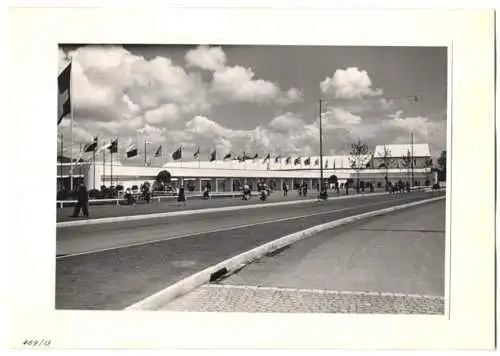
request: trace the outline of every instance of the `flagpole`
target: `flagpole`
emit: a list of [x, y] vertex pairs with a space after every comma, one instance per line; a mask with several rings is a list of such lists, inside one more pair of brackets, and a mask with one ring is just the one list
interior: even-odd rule
[[110, 175], [110, 187], [112, 186], [113, 182], [113, 142], [115, 141], [112, 141], [112, 143], [110, 153], [111, 154], [110, 167], [111, 172]]
[[411, 135], [411, 185], [413, 188], [414, 184], [414, 153], [413, 133]]
[[96, 147], [94, 147], [93, 152], [93, 189], [96, 189], [95, 181], [96, 177], [95, 162], [95, 153]]
[[61, 139], [60, 144], [60, 181], [61, 181], [60, 185], [60, 189], [61, 191], [64, 185], [63, 172], [63, 166], [62, 162], [63, 156], [63, 143], [64, 137], [62, 131], [60, 134]]
[[[103, 178], [102, 182], [103, 180], [103, 185], [105, 185], [105, 150], [107, 149], [104, 149], [103, 152]], [[94, 188], [95, 190], [95, 187]]]
[[147, 164], [147, 157], [146, 142], [146, 138], [144, 141], [144, 166], [148, 165]]
[[323, 140], [322, 129], [322, 101], [320, 98], [319, 103], [319, 125], [320, 145], [320, 191], [323, 191], [323, 145], [322, 138]]
[[[73, 114], [73, 104], [74, 103], [70, 102], [70, 111], [71, 121], [70, 125], [71, 143], [71, 155], [70, 184], [70, 189], [72, 192], [73, 188], [73, 123], [74, 119]], [[72, 57], [70, 57], [70, 66], [71, 64], [70, 73], [70, 99], [71, 101], [72, 89], [72, 82], [71, 77], [72, 67]]]
[[[80, 182], [82, 178], [82, 162], [77, 162], [79, 163], [79, 169], [80, 167], [79, 172], [80, 170], [79, 175], [79, 180], [78, 178], [79, 182]], [[82, 154], [83, 154], [82, 149], [82, 145], [80, 142], [80, 155], [78, 161], [80, 161]]]

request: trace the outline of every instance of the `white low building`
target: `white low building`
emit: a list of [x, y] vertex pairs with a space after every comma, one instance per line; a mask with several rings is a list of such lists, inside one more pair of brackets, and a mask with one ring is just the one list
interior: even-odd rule
[[[213, 192], [228, 192], [239, 189], [244, 184], [248, 184], [255, 188], [258, 180], [273, 185], [280, 191], [284, 183], [291, 189], [305, 182], [311, 189], [318, 186], [320, 179], [319, 156], [301, 157], [299, 164], [293, 155], [287, 162], [287, 156], [280, 159], [273, 157], [266, 161], [262, 158], [240, 162], [236, 160], [196, 161], [173, 161], [157, 167], [141, 167], [125, 165], [119, 162], [113, 162], [113, 166], [109, 163], [97, 162], [73, 163], [74, 184], [81, 178], [89, 189], [99, 189], [103, 185], [107, 186], [120, 184], [127, 188], [135, 185], [139, 186], [147, 181], [152, 184], [160, 171], [166, 170], [172, 175], [172, 187], [176, 188], [183, 184], [186, 189], [202, 190], [208, 182]], [[355, 182], [359, 175], [360, 182], [369, 182], [383, 185], [386, 174], [390, 181], [413, 181], [415, 185], [423, 185], [430, 176], [431, 169], [428, 164], [431, 157], [428, 144], [413, 145], [413, 167], [405, 166], [405, 156], [412, 145], [394, 145], [376, 146], [374, 154], [360, 158], [358, 164], [353, 166], [351, 156], [323, 156], [323, 175], [325, 179], [335, 175], [341, 184], [351, 177]], [[68, 186], [71, 164], [58, 165], [58, 181], [66, 180], [65, 184]], [[387, 167], [381, 163], [390, 161], [383, 155], [384, 147], [391, 152], [391, 164]]]

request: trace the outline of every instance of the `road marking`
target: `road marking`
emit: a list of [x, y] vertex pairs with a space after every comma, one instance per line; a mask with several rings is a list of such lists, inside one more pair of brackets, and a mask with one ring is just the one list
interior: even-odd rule
[[[361, 206], [357, 205], [350, 207], [309, 214], [264, 221], [246, 224], [229, 226], [197, 232], [183, 234], [157, 239], [153, 240], [141, 241], [104, 248], [80, 252], [74, 253], [60, 253], [60, 255], [56, 255], [56, 260], [60, 260], [66, 258], [97, 253], [131, 247], [139, 246], [172, 240], [183, 238], [195, 237], [200, 235], [233, 230], [273, 223], [276, 223], [305, 218], [322, 215], [365, 207], [374, 206], [390, 203], [393, 201], [384, 201], [373, 203], [365, 204]], [[412, 200], [406, 199], [398, 202], [404, 203]]]
[[430, 295], [410, 294], [390, 292], [366, 291], [352, 291], [332, 290], [318, 289], [296, 288], [279, 287], [261, 286], [238, 285], [220, 284], [214, 284], [209, 283], [202, 287], [215, 288], [240, 289], [276, 291], [280, 291], [302, 293], [327, 294], [341, 295], [364, 296], [396, 297], [436, 299], [444, 300], [444, 296], [436, 295]]

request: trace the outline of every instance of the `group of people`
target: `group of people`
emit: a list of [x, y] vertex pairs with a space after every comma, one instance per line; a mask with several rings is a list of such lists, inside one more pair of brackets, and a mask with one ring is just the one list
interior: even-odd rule
[[395, 183], [389, 182], [387, 184], [386, 190], [391, 194], [397, 194], [397, 193], [401, 194], [405, 192], [409, 192], [411, 191], [410, 184], [408, 181], [405, 183], [401, 180], [400, 180]]

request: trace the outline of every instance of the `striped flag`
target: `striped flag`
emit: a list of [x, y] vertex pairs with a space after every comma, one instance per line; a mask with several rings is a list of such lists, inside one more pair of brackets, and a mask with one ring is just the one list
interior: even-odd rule
[[216, 150], [212, 151], [214, 152], [211, 152], [210, 158], [210, 162], [212, 162], [216, 160]]
[[178, 160], [182, 158], [182, 149], [180, 146], [176, 151], [172, 153], [172, 159], [174, 160]]
[[301, 159], [302, 158], [298, 157], [294, 160], [294, 165], [299, 165], [301, 161]]
[[226, 160], [231, 158], [231, 152], [230, 152], [226, 154], [223, 159]]
[[117, 138], [113, 141], [112, 141], [108, 148], [110, 151], [110, 153], [117, 153], [118, 151], [118, 138]]
[[138, 152], [137, 147], [135, 144], [133, 144], [126, 149], [126, 154], [127, 158], [131, 158], [137, 156]]
[[304, 161], [304, 165], [305, 165], [309, 166], [310, 164], [310, 157], [309, 157]]
[[58, 79], [58, 119], [57, 124], [59, 125], [63, 118], [71, 112], [71, 94], [70, 90], [71, 84], [71, 69], [72, 63], [70, 62], [66, 68], [59, 74]]
[[198, 159], [200, 154], [200, 149], [201, 148], [197, 147], [197, 151], [193, 154], [193, 157], [196, 159]]
[[154, 157], [161, 157], [162, 153], [162, 146], [160, 145], [157, 149], [154, 155]]
[[263, 163], [266, 163], [269, 159], [270, 161], [270, 153], [268, 153], [265, 158], [264, 157]]
[[98, 138], [96, 137], [94, 137], [94, 139], [92, 143], [90, 143], [86, 144], [83, 151], [86, 152], [94, 152], [96, 150], [98, 143]]
[[285, 164], [290, 164], [291, 162], [291, 156], [290, 156], [286, 158]]

